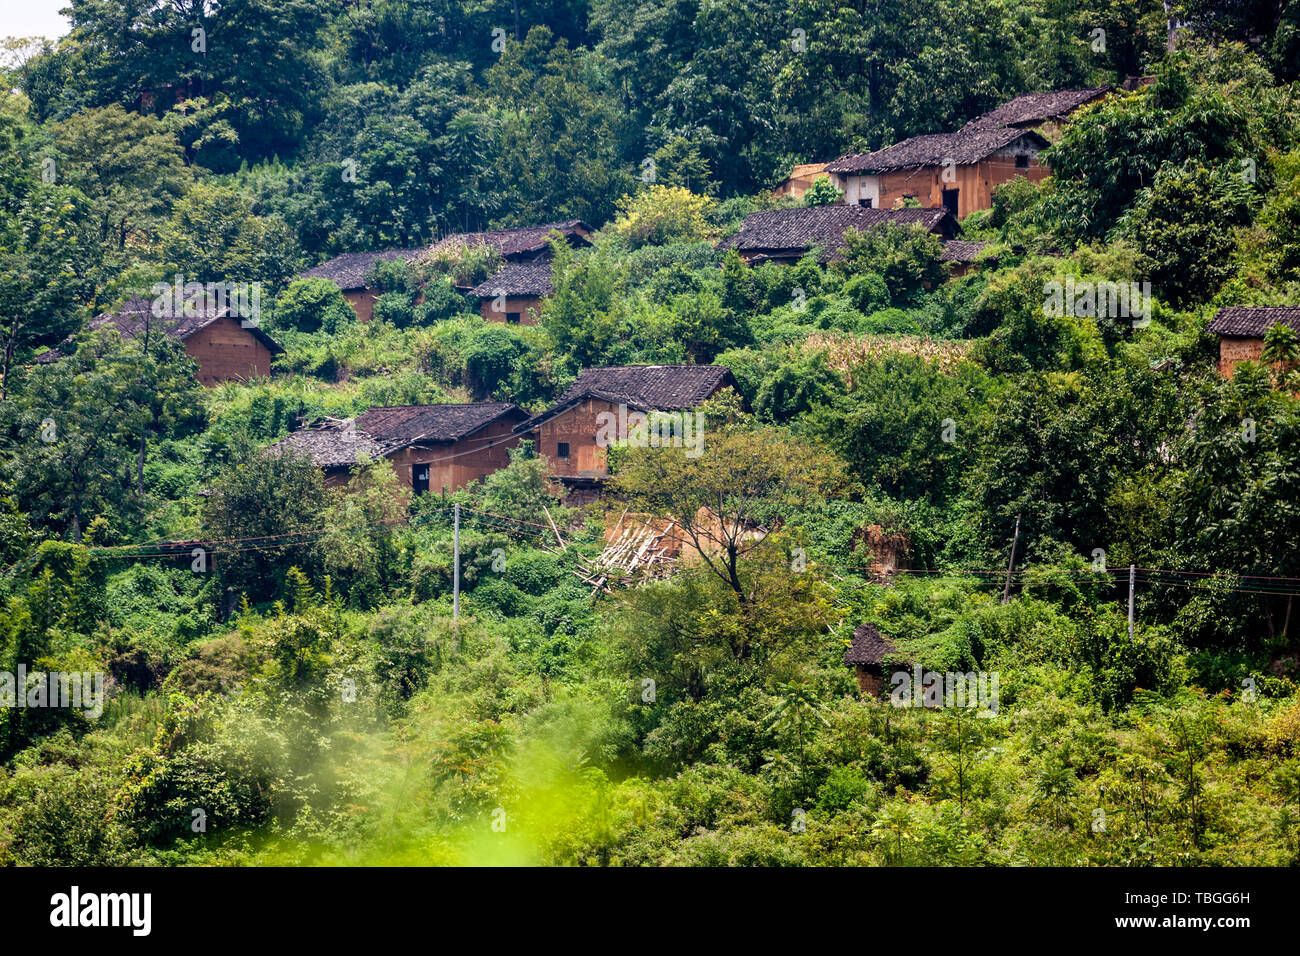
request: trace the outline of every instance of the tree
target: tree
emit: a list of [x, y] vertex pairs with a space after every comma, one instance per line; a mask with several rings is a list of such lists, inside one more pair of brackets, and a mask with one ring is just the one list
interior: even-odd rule
[[1300, 360], [1300, 338], [1291, 327], [1282, 323], [1276, 323], [1267, 330], [1260, 358], [1265, 364], [1278, 364], [1276, 380], [1280, 388], [1287, 382], [1295, 368], [1295, 364]]
[[330, 334], [338, 333], [355, 321], [355, 314], [336, 284], [328, 279], [318, 278], [293, 280], [275, 302], [274, 321], [276, 327], [308, 332], [324, 331]]
[[1294, 150], [1276, 158], [1274, 164], [1275, 190], [1268, 195], [1257, 219], [1257, 224], [1263, 236], [1264, 255], [1268, 277], [1279, 284], [1300, 274], [1300, 150]]
[[317, 53], [317, 36], [326, 23], [328, 8], [309, 0], [181, 0], [160, 6], [139, 0], [71, 0], [71, 23], [77, 39], [76, 64], [69, 70], [80, 93], [95, 106], [136, 102], [144, 98], [164, 104], [179, 90], [186, 99], [207, 98], [231, 103], [230, 123], [237, 134], [243, 156], [252, 160], [290, 152], [297, 144], [305, 121], [315, 111], [314, 94], [325, 82]]
[[183, 282], [261, 282], [267, 285], [269, 294], [281, 288], [297, 269], [297, 251], [287, 226], [277, 217], [255, 216], [249, 199], [234, 187], [198, 183], [175, 205], [171, 218], [161, 231], [161, 249], [165, 262], [183, 277]]
[[716, 437], [711, 434], [700, 457], [689, 457], [683, 447], [629, 448], [613, 479], [613, 487], [633, 511], [668, 517], [675, 521], [701, 556], [708, 570], [723, 580], [742, 604], [751, 602], [755, 594], [742, 579], [740, 560], [762, 542], [761, 528], [826, 495], [838, 482], [840, 464], [823, 449], [772, 426], [751, 431], [736, 431]]
[[297, 567], [310, 577], [318, 575], [322, 567], [322, 552], [315, 533], [322, 529], [327, 499], [320, 470], [308, 456], [265, 451], [246, 455], [214, 476], [203, 510], [204, 531], [218, 553], [217, 570], [225, 587], [242, 590], [254, 600], [270, 598], [291, 567]]
[[797, 747], [800, 776], [800, 798], [805, 800], [808, 796], [806, 773], [806, 749], [810, 732], [815, 732], [818, 723], [825, 728], [831, 726], [823, 714], [825, 708], [812, 688], [801, 682], [788, 682], [778, 687], [778, 702], [768, 716], [769, 726], [786, 730], [794, 735]]
[[1141, 193], [1119, 224], [1118, 233], [1129, 237], [1144, 258], [1154, 292], [1177, 307], [1185, 307], [1207, 300], [1235, 269], [1230, 256], [1236, 247], [1235, 228], [1248, 224], [1251, 218], [1250, 194], [1253, 188], [1242, 180], [1240, 168], [1209, 170], [1201, 166], [1174, 168], [1162, 167], [1151, 187]]
[[846, 231], [843, 257], [830, 265], [834, 271], [846, 277], [867, 273], [878, 275], [888, 288], [891, 302], [899, 306], [911, 303], [925, 291], [942, 283], [947, 275], [940, 258], [941, 246], [937, 237], [919, 227], [881, 224], [862, 232], [851, 229]]
[[648, 245], [661, 245], [673, 242], [697, 242], [713, 237], [715, 230], [708, 222], [716, 204], [709, 197], [697, 195], [684, 187], [653, 185], [634, 195], [625, 196], [617, 203], [618, 215], [612, 227], [615, 234], [624, 238], [632, 248]]
[[618, 153], [618, 146], [632, 136], [631, 120], [615, 102], [607, 75], [596, 57], [571, 50], [565, 40], [554, 41], [550, 28], [539, 26], [531, 28], [522, 42], [508, 42], [497, 64], [486, 72], [485, 82], [489, 103], [504, 116], [493, 179], [502, 186], [501, 203], [510, 220], [521, 224], [576, 218], [596, 223], [604, 221], [616, 198], [632, 190], [633, 178]]
[[354, 468], [346, 488], [334, 496], [323, 517], [323, 524], [330, 530], [324, 545], [325, 566], [332, 579], [355, 605], [366, 607], [376, 605], [393, 581], [397, 552], [393, 537], [395, 527], [405, 519], [406, 496], [402, 494], [397, 475], [389, 461], [382, 459], [376, 462], [360, 463]]
[[[1229, 576], [1300, 577], [1300, 557], [1289, 543], [1300, 530], [1300, 471], [1296, 466], [1296, 450], [1300, 445], [1300, 411], [1295, 400], [1273, 389], [1267, 369], [1258, 363], [1240, 363], [1229, 381], [1212, 384], [1192, 425], [1177, 446], [1177, 456], [1182, 468], [1172, 492], [1167, 535], [1178, 542], [1173, 559], [1193, 569], [1216, 569]], [[1207, 638], [1221, 640], [1226, 632], [1239, 646], [1288, 634], [1293, 603], [1290, 596], [1230, 593], [1214, 603], [1222, 618], [1206, 622]]]
[[579, 253], [561, 242], [553, 242], [553, 294], [543, 303], [541, 322], [558, 352], [575, 370], [609, 362], [611, 351], [617, 343], [626, 341], [629, 333], [625, 299], [612, 252], [604, 243]]
[[854, 369], [855, 387], [846, 397], [812, 410], [808, 427], [848, 461], [852, 474], [866, 485], [876, 485], [889, 495], [911, 500], [922, 498], [941, 501], [957, 492], [961, 478], [972, 459], [980, 412], [990, 384], [975, 365], [965, 362], [950, 373], [915, 356], [889, 355]]
[[58, 527], [66, 524], [74, 541], [80, 541], [86, 518], [122, 504], [131, 485], [130, 466], [136, 442], [152, 420], [140, 383], [148, 376], [145, 357], [136, 345], [122, 343], [115, 330], [94, 333], [69, 355], [34, 368], [16, 395], [5, 405], [7, 425], [14, 437], [5, 465], [10, 481], [23, 500], [25, 509]]
[[836, 204], [842, 200], [843, 192], [835, 187], [828, 176], [818, 176], [803, 196], [805, 206], [812, 207]]
[[1214, 72], [1203, 56], [1180, 54], [1167, 62], [1156, 84], [1133, 93], [1109, 98], [1071, 122], [1048, 154], [1056, 187], [1046, 202], [1044, 214], [1060, 233], [1078, 240], [1106, 237], [1144, 190], [1154, 184], [1161, 169], [1202, 166], [1208, 169], [1223, 167], [1241, 172], [1241, 161], [1260, 155], [1251, 112], [1258, 98], [1234, 95], [1208, 81]]
[[177, 199], [182, 195], [192, 179], [179, 142], [157, 119], [126, 111], [118, 104], [80, 112], [50, 127], [58, 157], [56, 165], [58, 180], [74, 186], [88, 198], [101, 245], [121, 252], [132, 237], [153, 241]]
[[487, 476], [480, 484], [472, 486], [472, 504], [488, 513], [530, 523], [537, 523], [537, 516], [549, 510], [557, 524], [563, 524], [568, 511], [563, 508], [556, 484], [550, 477], [548, 460], [535, 455], [532, 441], [524, 441], [508, 451], [509, 465]]
[[0, 315], [4, 322], [3, 364], [0, 368], [0, 400], [9, 396], [11, 369], [21, 353], [37, 345], [53, 346], [73, 331], [83, 305], [91, 294], [90, 282], [99, 251], [84, 226], [87, 204], [83, 197], [71, 187], [34, 184], [0, 222]]

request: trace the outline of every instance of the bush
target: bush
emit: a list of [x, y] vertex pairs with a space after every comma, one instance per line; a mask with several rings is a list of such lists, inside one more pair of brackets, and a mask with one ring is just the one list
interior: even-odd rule
[[375, 302], [373, 314], [375, 321], [389, 324], [395, 328], [402, 329], [406, 328], [412, 324], [415, 318], [415, 312], [410, 295], [400, 292], [388, 292], [379, 296]]
[[339, 289], [332, 281], [322, 278], [294, 280], [276, 301], [273, 327], [307, 332], [322, 331], [333, 334], [355, 321], [355, 313]]
[[890, 298], [888, 289], [883, 278], [875, 273], [869, 272], [854, 276], [845, 282], [841, 290], [842, 294], [847, 296], [857, 310], [866, 316], [889, 305]]
[[505, 575], [505, 580], [526, 594], [540, 596], [557, 587], [567, 576], [557, 557], [543, 551], [527, 550], [511, 556], [508, 560]]
[[634, 248], [646, 245], [661, 245], [671, 242], [692, 242], [711, 238], [715, 231], [708, 221], [715, 207], [714, 201], [706, 196], [700, 196], [683, 187], [651, 185], [648, 189], [633, 196], [624, 196], [618, 203], [618, 215], [612, 227], [615, 234], [623, 238]]

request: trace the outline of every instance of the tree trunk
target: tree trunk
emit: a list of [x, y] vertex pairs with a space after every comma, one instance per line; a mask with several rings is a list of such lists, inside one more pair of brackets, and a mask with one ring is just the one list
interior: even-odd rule
[[136, 486], [137, 494], [142, 497], [144, 493], [143, 482], [143, 470], [146, 456], [147, 434], [142, 434], [140, 440], [136, 472]]
[[10, 325], [4, 348], [3, 359], [3, 369], [0, 373], [0, 400], [7, 398], [7, 392], [8, 378], [10, 370], [18, 332], [21, 326], [19, 317], [15, 315]]

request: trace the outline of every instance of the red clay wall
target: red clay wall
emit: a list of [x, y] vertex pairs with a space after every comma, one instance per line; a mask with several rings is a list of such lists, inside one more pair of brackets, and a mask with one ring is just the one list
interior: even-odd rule
[[373, 317], [374, 305], [379, 293], [369, 290], [363, 289], [343, 292], [345, 298], [352, 307], [357, 317], [360, 322], [369, 322]]
[[[555, 476], [570, 477], [604, 475], [608, 473], [604, 449], [596, 445], [596, 435], [600, 428], [597, 418], [603, 412], [619, 413], [616, 405], [599, 399], [589, 398], [544, 423], [529, 437], [536, 442], [536, 452], [547, 458]], [[566, 460], [558, 457], [558, 443], [569, 443], [569, 456]]]
[[235, 319], [221, 318], [184, 340], [185, 351], [199, 364], [199, 381], [206, 386], [229, 380], [244, 380], [270, 376], [272, 355], [269, 349]]
[[1237, 364], [1246, 361], [1259, 361], [1263, 350], [1263, 338], [1220, 337], [1219, 342], [1220, 353], [1219, 368], [1220, 374], [1227, 378], [1231, 378]]
[[457, 443], [427, 448], [406, 448], [389, 457], [401, 484], [408, 489], [412, 487], [413, 465], [430, 463], [429, 492], [438, 495], [445, 487], [448, 492], [460, 489], [471, 481], [480, 479], [507, 466], [509, 450], [517, 445], [520, 439], [511, 433], [516, 422], [514, 418], [506, 418], [495, 422]]
[[504, 306], [499, 312], [493, 309], [494, 299], [485, 299], [480, 301], [480, 314], [485, 320], [495, 322], [506, 323], [508, 313], [516, 312], [520, 314], [519, 325], [536, 325], [541, 311], [542, 298], [534, 296], [528, 297], [508, 297], [504, 301]]
[[1015, 150], [995, 154], [976, 164], [953, 167], [953, 181], [943, 181], [944, 168], [935, 166], [911, 170], [891, 171], [880, 176], [881, 208], [891, 209], [906, 196], [914, 196], [926, 209], [943, 206], [943, 189], [959, 189], [957, 218], [963, 218], [975, 211], [991, 208], [991, 192], [994, 187], [1020, 176], [1037, 183], [1050, 175], [1050, 170], [1039, 162], [1036, 156], [1030, 156], [1027, 169], [1015, 166]]

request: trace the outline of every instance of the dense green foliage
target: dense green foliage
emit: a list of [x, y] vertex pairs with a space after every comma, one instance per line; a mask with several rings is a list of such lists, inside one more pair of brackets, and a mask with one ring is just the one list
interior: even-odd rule
[[[157, 6], [130, 0], [72, 0], [73, 36], [6, 70], [0, 107], [0, 315], [5, 343], [0, 431], [0, 668], [105, 673], [103, 715], [54, 708], [0, 708], [0, 864], [318, 863], [1292, 865], [1300, 861], [1300, 708], [1293, 600], [1300, 574], [1300, 427], [1294, 334], [1270, 331], [1265, 356], [1221, 380], [1207, 321], [1219, 305], [1300, 303], [1300, 131], [1294, 6], [1182, 4], [1199, 25], [1168, 55], [1162, 5], [1095, 3], [549, 0], [536, 4], [233, 0]], [[388, 463], [358, 463], [346, 491], [327, 487], [310, 461], [265, 450], [302, 422], [348, 418], [375, 406], [492, 399], [543, 409], [587, 366], [710, 362], [728, 365], [736, 385], [706, 404], [703, 450], [615, 448], [612, 497], [585, 508], [563, 506], [543, 460], [522, 444], [506, 468], [449, 496], [404, 496]], [[1122, 80], [1146, 71], [1156, 80], [1080, 113], [1048, 153], [1053, 179], [999, 186], [992, 209], [966, 218], [964, 238], [989, 242], [981, 269], [950, 279], [935, 237], [896, 227], [851, 234], [842, 260], [752, 267], [712, 242], [761, 207], [790, 165], [957, 126], [1018, 92]], [[459, 248], [379, 267], [374, 320], [359, 324], [333, 283], [292, 277], [337, 252], [422, 243], [449, 231], [574, 217], [598, 227], [589, 248], [554, 247], [555, 290], [534, 327], [486, 323], [460, 291], [500, 265], [480, 250]], [[188, 281], [262, 282], [265, 327], [286, 348], [271, 379], [199, 388], [193, 364], [170, 338], [86, 331], [90, 316], [179, 273]], [[855, 626], [870, 622], [895, 640], [902, 658], [935, 670], [999, 674], [999, 713], [901, 708], [865, 698], [843, 656]], [[704, 552], [661, 577], [597, 584], [590, 569], [623, 511], [671, 518]], [[1048, 283], [1152, 283], [1150, 323], [1043, 307]], [[459, 621], [452, 620], [452, 505], [462, 506]], [[881, 580], [872, 547], [894, 541], [905, 571]], [[1137, 566], [1136, 626], [1126, 620], [1128, 566]]]

